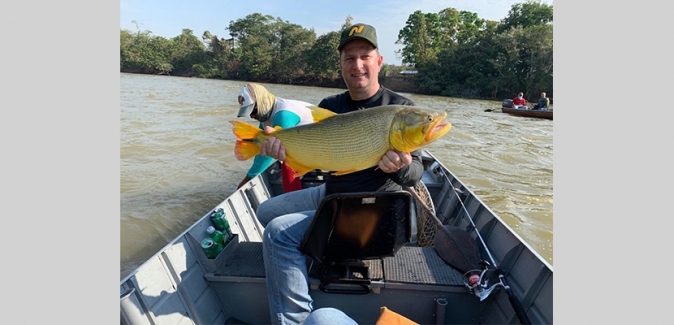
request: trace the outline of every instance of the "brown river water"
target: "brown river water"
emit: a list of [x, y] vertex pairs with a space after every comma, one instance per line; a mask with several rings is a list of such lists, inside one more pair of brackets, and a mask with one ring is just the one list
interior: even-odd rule
[[[235, 120], [238, 109], [237, 93], [246, 82], [120, 73], [120, 279], [127, 275], [234, 191], [250, 165], [251, 161], [238, 162], [233, 153], [234, 138], [229, 120]], [[511, 116], [500, 112], [501, 101], [476, 100], [402, 93], [418, 105], [447, 111], [452, 128], [444, 137], [427, 147], [430, 151], [549, 263], [553, 263], [553, 121]], [[264, 84], [267, 89], [279, 97], [302, 100], [317, 104], [324, 97], [345, 91], [341, 89], [288, 85]]]

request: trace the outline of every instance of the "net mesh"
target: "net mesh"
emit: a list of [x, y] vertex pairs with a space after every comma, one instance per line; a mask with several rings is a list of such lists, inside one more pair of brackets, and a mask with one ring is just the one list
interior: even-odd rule
[[[416, 204], [417, 228], [417, 246], [424, 247], [433, 247], [436, 229], [436, 225], [431, 218], [434, 218], [428, 210], [421, 204]], [[435, 209], [429, 192], [426, 186], [422, 182], [418, 182], [414, 188], [415, 191], [426, 206], [435, 214]]]

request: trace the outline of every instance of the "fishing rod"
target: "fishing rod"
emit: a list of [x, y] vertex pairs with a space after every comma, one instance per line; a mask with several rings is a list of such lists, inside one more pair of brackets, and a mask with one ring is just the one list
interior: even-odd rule
[[504, 272], [498, 266], [490, 252], [477, 227], [464, 204], [456, 189], [447, 175], [445, 169], [439, 169], [440, 173], [446, 178], [448, 182], [460, 203], [467, 218], [472, 226], [472, 230], [476, 230], [475, 232], [490, 260], [497, 274], [498, 274], [499, 282], [488, 288], [486, 283], [482, 286], [483, 277], [488, 268], [487, 263], [480, 263], [483, 265], [483, 269], [479, 276], [479, 280], [471, 284], [466, 285], [472, 290], [476, 290], [476, 295], [483, 300], [487, 296], [498, 286], [502, 286], [507, 294], [510, 302], [521, 324], [532, 324], [519, 300], [515, 295], [511, 288], [507, 283]]

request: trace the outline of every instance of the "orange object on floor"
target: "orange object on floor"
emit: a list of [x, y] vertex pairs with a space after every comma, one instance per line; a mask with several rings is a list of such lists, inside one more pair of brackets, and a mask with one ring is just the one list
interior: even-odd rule
[[302, 184], [300, 178], [296, 178], [294, 172], [291, 168], [287, 166], [285, 162], [282, 162], [281, 169], [282, 184], [285, 193], [302, 189]]
[[391, 310], [384, 306], [380, 307], [380, 315], [375, 324], [376, 325], [419, 325], [419, 324]]

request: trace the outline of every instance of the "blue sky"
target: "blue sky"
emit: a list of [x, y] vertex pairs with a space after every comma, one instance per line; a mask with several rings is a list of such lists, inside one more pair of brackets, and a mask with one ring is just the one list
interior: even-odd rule
[[[313, 28], [318, 36], [331, 31], [338, 31], [348, 15], [353, 16], [353, 23], [369, 23], [377, 29], [379, 47], [385, 63], [400, 65], [402, 60], [396, 58], [394, 51], [401, 49], [401, 45], [395, 44], [399, 31], [403, 28], [408, 17], [416, 10], [420, 10], [424, 13], [436, 13], [443, 9], [450, 7], [477, 13], [480, 18], [500, 21], [506, 17], [513, 3], [522, 3], [526, 0], [418, 0], [412, 1], [390, 0], [355, 1], [300, 0], [296, 1], [280, 0], [209, 1], [199, 0], [186, 1], [164, 0], [120, 0], [120, 28], [135, 31], [137, 26], [131, 21], [136, 21], [142, 30], [149, 30], [154, 35], [170, 38], [180, 35], [183, 28], [190, 28], [199, 39], [206, 29], [219, 37], [229, 38], [229, 33], [224, 29], [232, 22], [253, 13], [273, 16], [308, 29]], [[552, 0], [543, 0], [542, 2], [553, 5]]]

